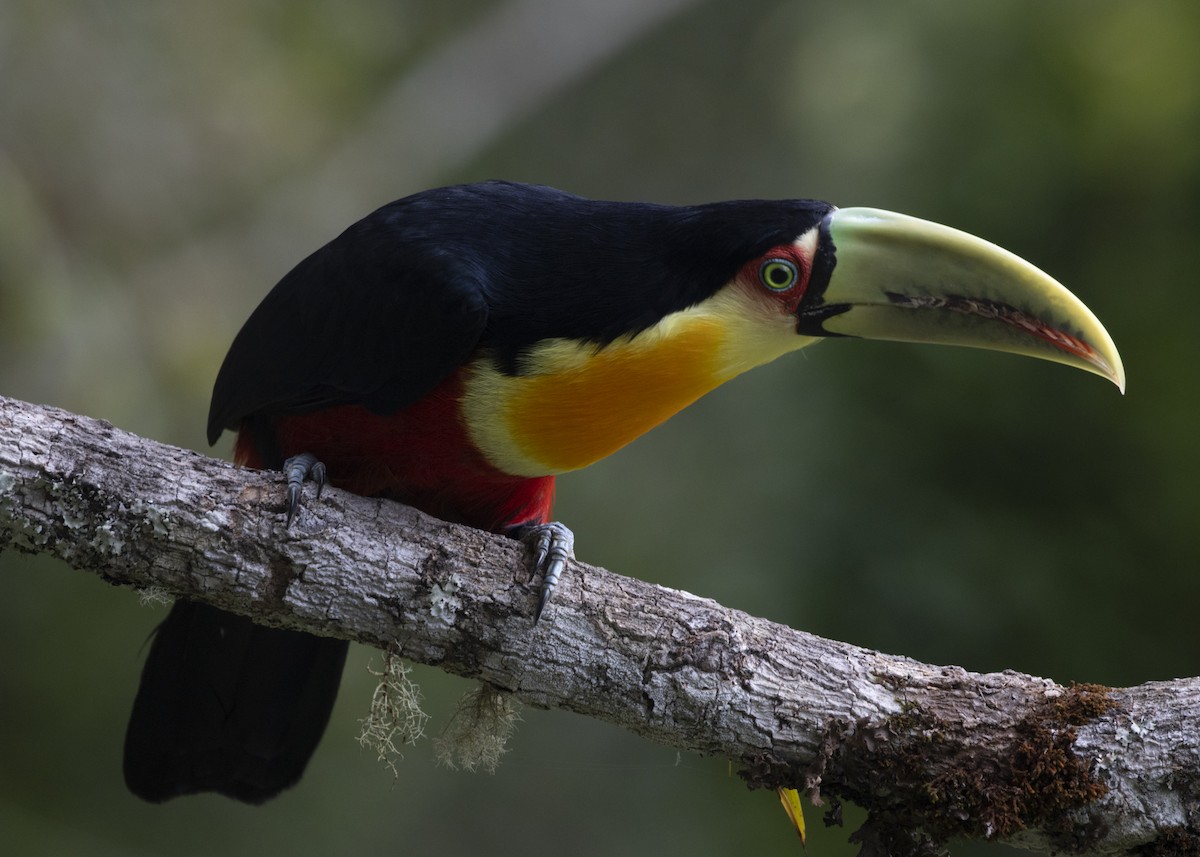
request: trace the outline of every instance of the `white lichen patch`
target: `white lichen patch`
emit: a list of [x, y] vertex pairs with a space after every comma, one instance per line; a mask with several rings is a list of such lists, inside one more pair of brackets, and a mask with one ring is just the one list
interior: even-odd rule
[[455, 595], [462, 585], [457, 575], [452, 575], [446, 585], [434, 584], [430, 593], [431, 605], [430, 612], [433, 618], [447, 625], [454, 624], [457, 612], [462, 606], [461, 602]]
[[5, 470], [0, 470], [0, 499], [13, 493], [17, 483], [17, 479], [15, 475]]
[[168, 535], [167, 516], [157, 508], [138, 499], [129, 508], [129, 512], [141, 519], [143, 526], [147, 526], [154, 535], [163, 536]]
[[98, 525], [92, 541], [94, 547], [102, 552], [117, 556], [123, 552], [126, 543], [123, 537], [114, 531], [111, 520]]
[[439, 763], [451, 768], [472, 771], [482, 769], [489, 773], [494, 773], [520, 718], [512, 697], [489, 686], [480, 686], [465, 694], [460, 700], [455, 713], [440, 737], [434, 741], [434, 749]]
[[138, 596], [139, 604], [144, 607], [156, 607], [170, 604], [173, 600], [173, 596], [166, 589], [156, 586], [151, 586], [138, 590]]
[[420, 707], [422, 696], [419, 686], [408, 677], [411, 670], [396, 653], [390, 651], [385, 654], [383, 670], [377, 671], [368, 664], [368, 671], [379, 679], [372, 698], [368, 716], [360, 720], [361, 730], [357, 740], [361, 746], [376, 753], [379, 761], [386, 765], [394, 777], [398, 778], [397, 762], [403, 758], [398, 746], [405, 744], [414, 744], [422, 736], [429, 718]]
[[210, 510], [203, 515], [199, 520], [200, 527], [209, 532], [214, 533], [221, 532], [225, 527], [226, 522], [224, 516], [216, 510]]
[[63, 508], [61, 517], [64, 525], [71, 530], [82, 528], [88, 521], [87, 516], [81, 512], [67, 508]]

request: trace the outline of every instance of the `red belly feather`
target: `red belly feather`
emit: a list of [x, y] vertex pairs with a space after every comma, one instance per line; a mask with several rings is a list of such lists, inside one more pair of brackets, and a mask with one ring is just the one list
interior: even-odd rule
[[[361, 495], [387, 497], [413, 506], [439, 518], [498, 532], [516, 524], [548, 522], [553, 498], [554, 476], [522, 477], [503, 473], [487, 462], [471, 442], [463, 426], [459, 406], [461, 386], [457, 373], [415, 404], [394, 414], [378, 415], [356, 405], [339, 406], [299, 415], [278, 416], [272, 420], [277, 445], [284, 457], [306, 452], [313, 454], [326, 465], [329, 484]], [[239, 433], [234, 458], [247, 466], [262, 466], [256, 443], [248, 422]]]

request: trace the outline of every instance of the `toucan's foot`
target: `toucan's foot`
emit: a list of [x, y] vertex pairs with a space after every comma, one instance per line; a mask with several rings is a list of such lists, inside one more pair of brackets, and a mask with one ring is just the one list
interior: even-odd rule
[[540, 572], [544, 575], [534, 622], [539, 620], [552, 595], [567, 562], [574, 559], [574, 536], [571, 530], [559, 522], [551, 522], [543, 524], [522, 524], [509, 529], [509, 535], [524, 542], [533, 548], [533, 567], [536, 572]]
[[326, 466], [311, 453], [303, 453], [286, 459], [283, 466], [283, 471], [287, 479], [287, 517], [286, 526], [290, 527], [299, 507], [303, 481], [311, 477], [317, 484], [317, 499], [319, 499], [326, 479]]

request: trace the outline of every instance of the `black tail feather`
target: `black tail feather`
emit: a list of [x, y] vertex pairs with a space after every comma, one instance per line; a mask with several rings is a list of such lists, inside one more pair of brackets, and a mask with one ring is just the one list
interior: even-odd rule
[[182, 795], [211, 791], [249, 803], [261, 803], [298, 782], [326, 727], [335, 700], [348, 646], [345, 641], [256, 625], [249, 619], [195, 602], [179, 600], [157, 631], [143, 671], [126, 735], [124, 769], [126, 784], [135, 795], [155, 803]]

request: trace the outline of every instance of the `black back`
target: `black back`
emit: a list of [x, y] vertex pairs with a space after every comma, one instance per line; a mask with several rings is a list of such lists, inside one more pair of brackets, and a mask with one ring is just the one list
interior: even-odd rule
[[743, 263], [775, 245], [794, 240], [833, 208], [827, 203], [804, 200], [727, 202], [684, 207], [589, 200], [546, 187], [500, 182], [428, 190], [384, 206], [305, 259], [280, 281], [240, 330], [221, 369], [214, 390], [208, 425], [209, 442], [250, 415], [306, 412], [337, 404], [359, 404], [379, 413], [394, 412], [421, 398], [479, 349], [488, 349], [506, 372], [519, 372], [521, 352], [543, 339], [558, 337], [602, 343], [648, 328], [666, 315], [704, 300], [730, 280]]

